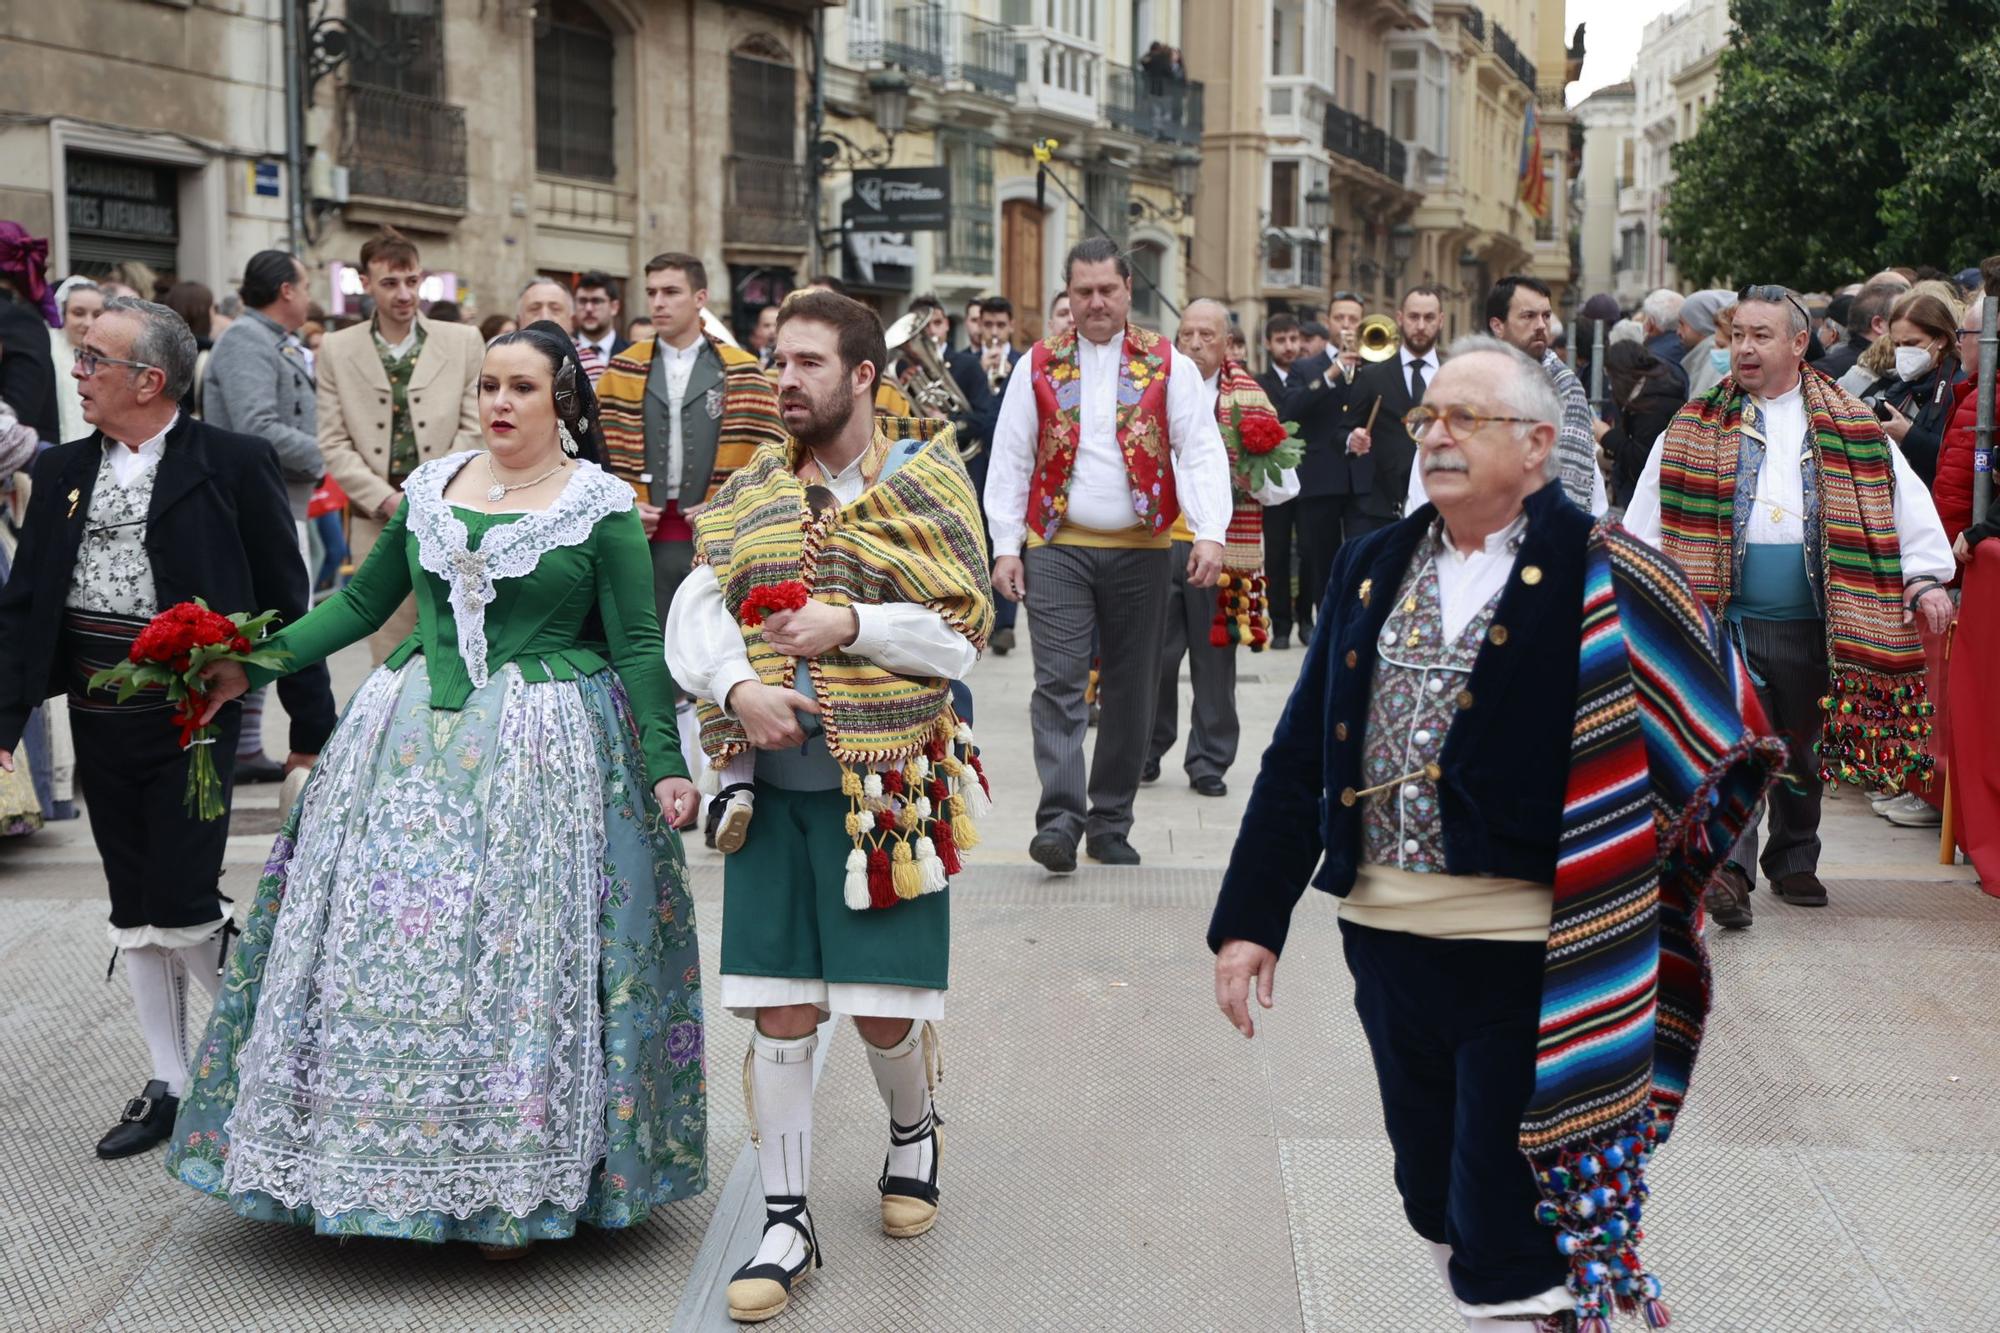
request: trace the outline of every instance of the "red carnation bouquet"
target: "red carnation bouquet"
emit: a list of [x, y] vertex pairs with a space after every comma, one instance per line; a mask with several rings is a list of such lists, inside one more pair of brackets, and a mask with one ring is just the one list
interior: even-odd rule
[[1238, 488], [1246, 494], [1254, 492], [1267, 482], [1275, 484], [1281, 481], [1283, 472], [1297, 467], [1303, 456], [1303, 441], [1297, 436], [1298, 424], [1281, 421], [1273, 412], [1247, 409], [1232, 409], [1230, 422], [1221, 428], [1234, 460], [1234, 474]]
[[802, 609], [810, 598], [810, 591], [804, 583], [794, 580], [787, 580], [774, 584], [756, 586], [746, 597], [739, 611], [739, 618], [744, 625], [752, 627], [761, 626], [767, 614], [778, 611]]
[[116, 686], [119, 703], [146, 689], [162, 689], [177, 707], [170, 721], [180, 728], [182, 749], [191, 751], [184, 804], [192, 815], [207, 822], [219, 818], [224, 812], [219, 777], [209, 748], [217, 738], [217, 728], [198, 723], [208, 703], [202, 669], [218, 661], [234, 661], [248, 666], [276, 667], [283, 654], [263, 647], [276, 613], [221, 615], [198, 599], [176, 605], [156, 615], [134, 642], [127, 661], [94, 674], [88, 683], [92, 690]]

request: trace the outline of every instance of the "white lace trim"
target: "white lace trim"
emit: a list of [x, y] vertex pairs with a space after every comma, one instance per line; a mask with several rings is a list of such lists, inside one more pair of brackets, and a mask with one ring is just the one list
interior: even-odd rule
[[473, 687], [484, 687], [489, 681], [485, 608], [495, 600], [497, 579], [526, 577], [548, 551], [584, 543], [602, 518], [634, 508], [635, 496], [632, 488], [589, 461], [582, 461], [554, 502], [545, 511], [525, 513], [514, 522], [489, 528], [477, 550], [470, 548], [468, 528], [453, 506], [443, 498], [443, 492], [459, 470], [483, 454], [466, 452], [423, 463], [407, 478], [404, 489], [410, 505], [406, 524], [417, 539], [420, 566], [448, 583], [460, 653]]

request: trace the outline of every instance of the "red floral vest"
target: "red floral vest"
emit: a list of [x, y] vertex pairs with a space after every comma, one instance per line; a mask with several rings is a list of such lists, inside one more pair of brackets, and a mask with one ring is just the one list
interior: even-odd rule
[[[1171, 355], [1163, 337], [1128, 324], [1116, 390], [1116, 438], [1124, 458], [1136, 517], [1155, 537], [1168, 531], [1179, 513], [1172, 467], [1166, 404]], [[1038, 419], [1037, 453], [1028, 498], [1026, 525], [1044, 541], [1052, 541], [1063, 522], [1080, 433], [1082, 384], [1075, 331], [1037, 343], [1031, 351], [1031, 369]]]

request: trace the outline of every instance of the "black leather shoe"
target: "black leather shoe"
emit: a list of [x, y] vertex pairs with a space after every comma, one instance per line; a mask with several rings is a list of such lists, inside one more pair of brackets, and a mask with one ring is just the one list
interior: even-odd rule
[[1140, 780], [1142, 784], [1150, 784], [1156, 782], [1161, 776], [1161, 766], [1158, 760], [1148, 760], [1142, 769]]
[[231, 780], [235, 784], [253, 784], [281, 782], [285, 776], [283, 766], [263, 756], [251, 760], [237, 759]]
[[1292, 647], [1290, 631], [1274, 631], [1270, 645], [1271, 650], [1288, 650]]
[[1225, 781], [1218, 775], [1203, 775], [1192, 779], [1190, 785], [1197, 794], [1207, 797], [1225, 797], [1228, 790]]
[[165, 1141], [172, 1133], [178, 1108], [178, 1098], [168, 1094], [165, 1081], [151, 1079], [140, 1094], [128, 1102], [118, 1122], [97, 1144], [96, 1153], [103, 1160], [117, 1159], [141, 1153]]
[[1015, 630], [1008, 628], [1004, 628], [996, 631], [989, 639], [989, 646], [996, 656], [1005, 656], [1015, 648], [1016, 644]]
[[1754, 923], [1750, 898], [1753, 886], [1747, 874], [1733, 864], [1726, 864], [1717, 871], [1704, 892], [1703, 901], [1711, 918], [1720, 926], [1729, 930], [1747, 929]]
[[1772, 885], [1774, 893], [1783, 901], [1794, 906], [1824, 907], [1828, 902], [1828, 895], [1824, 885], [1812, 871], [1790, 873], [1776, 879]]
[[1030, 842], [1029, 854], [1035, 862], [1050, 871], [1060, 873], [1073, 872], [1076, 868], [1076, 851], [1074, 843], [1059, 833], [1045, 832], [1036, 835]]
[[1120, 834], [1110, 834], [1088, 839], [1087, 850], [1090, 857], [1104, 865], [1138, 865], [1141, 861], [1140, 854], [1131, 845], [1125, 836]]

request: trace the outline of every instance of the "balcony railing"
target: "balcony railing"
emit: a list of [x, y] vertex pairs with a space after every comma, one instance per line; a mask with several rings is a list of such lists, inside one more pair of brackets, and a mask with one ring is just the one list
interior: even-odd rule
[[1082, 39], [1050, 29], [1030, 29], [1022, 32], [1016, 50], [1016, 70], [1023, 100], [1043, 110], [1084, 121], [1097, 120], [1104, 91], [1103, 58], [1097, 49]]
[[1496, 22], [1493, 26], [1493, 49], [1502, 61], [1531, 89], [1536, 87], [1537, 70], [1533, 62], [1520, 52], [1514, 40], [1504, 27]]
[[347, 84], [344, 91], [344, 157], [353, 194], [463, 211], [468, 202], [466, 118], [465, 109], [433, 98], [359, 84]]
[[1121, 65], [1106, 65], [1106, 116], [1115, 127], [1164, 142], [1194, 146], [1200, 143], [1204, 122], [1203, 84]]
[[737, 154], [726, 159], [727, 185], [725, 212], [725, 239], [730, 242], [803, 247], [810, 238], [807, 167], [795, 161]]
[[1389, 178], [1398, 185], [1408, 185], [1408, 149], [1403, 143], [1388, 136], [1383, 129], [1340, 107], [1331, 104], [1326, 108], [1322, 146], [1330, 152], [1346, 158]]
[[955, 75], [979, 91], [1003, 100], [1013, 100], [1019, 84], [1018, 64], [1021, 43], [1009, 25], [993, 23], [972, 15], [962, 15], [955, 53]]
[[1460, 22], [1464, 29], [1472, 34], [1476, 41], [1484, 44], [1486, 37], [1486, 20], [1483, 12], [1476, 5], [1467, 7], [1460, 17]]
[[941, 80], [946, 76], [949, 17], [941, 6], [935, 4], [912, 3], [896, 5], [889, 12], [880, 52], [883, 62], [916, 75]]

